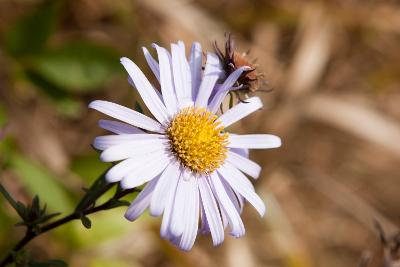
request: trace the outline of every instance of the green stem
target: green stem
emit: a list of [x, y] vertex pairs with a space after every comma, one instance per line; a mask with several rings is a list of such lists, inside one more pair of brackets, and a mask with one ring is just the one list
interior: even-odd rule
[[[60, 219], [40, 227], [40, 231], [36, 232], [33, 231], [28, 228], [25, 235], [14, 247], [0, 263], [0, 267], [3, 267], [14, 261], [13, 254], [19, 251], [32, 240], [37, 237], [58, 227], [77, 219], [80, 219], [84, 215], [89, 215], [101, 211], [110, 209], [115, 201], [120, 199], [131, 192], [140, 191], [139, 189], [121, 190], [118, 189], [112, 198], [99, 206], [95, 206], [95, 201], [106, 192], [113, 187], [114, 184], [109, 184], [104, 181], [103, 175], [95, 181], [95, 182], [82, 198], [74, 211], [70, 214]], [[15, 202], [0, 183], [0, 191], [7, 199], [11, 204]]]

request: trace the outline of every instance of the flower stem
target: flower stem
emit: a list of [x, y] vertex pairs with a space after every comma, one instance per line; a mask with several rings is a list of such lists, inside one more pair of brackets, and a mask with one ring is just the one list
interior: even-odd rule
[[98, 178], [82, 198], [75, 209], [72, 213], [64, 217], [40, 227], [40, 231], [33, 231], [31, 228], [27, 228], [26, 234], [14, 247], [5, 257], [0, 263], [0, 267], [3, 267], [10, 263], [14, 261], [13, 253], [14, 254], [18, 252], [25, 247], [25, 245], [35, 238], [45, 233], [61, 226], [74, 220], [79, 219], [83, 216], [95, 213], [101, 211], [111, 209], [115, 207], [115, 202], [130, 193], [140, 191], [140, 189], [121, 190], [118, 188], [114, 196], [107, 201], [100, 205], [96, 206], [95, 201], [114, 186], [114, 184], [109, 184], [104, 181], [104, 174]]

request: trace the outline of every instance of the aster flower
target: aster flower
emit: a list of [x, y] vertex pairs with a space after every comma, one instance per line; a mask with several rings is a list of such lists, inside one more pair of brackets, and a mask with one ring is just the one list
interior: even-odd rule
[[207, 54], [204, 72], [202, 68], [202, 51], [199, 43], [194, 43], [191, 48], [189, 61], [187, 61], [183, 42], [171, 43], [171, 54], [164, 48], [157, 45], [153, 45], [157, 52], [158, 62], [152, 57], [147, 49], [143, 48], [145, 57], [160, 86], [160, 90], [155, 89], [138, 67], [129, 58], [122, 58], [121, 62], [129, 75], [129, 81], [136, 89], [155, 119], [114, 103], [97, 100], [90, 103], [90, 107], [118, 120], [99, 120], [99, 126], [115, 134], [96, 137], [93, 146], [102, 151], [100, 157], [103, 162], [120, 162], [112, 167], [106, 175], [107, 182], [119, 182], [122, 188], [127, 189], [145, 185], [143, 189], [130, 206], [125, 215], [128, 220], [135, 221], [148, 207], [151, 215], [156, 216], [163, 215], [160, 233], [162, 237], [169, 240], [183, 250], [191, 250], [198, 233], [211, 233], [214, 246], [224, 241], [224, 229], [229, 227], [231, 236], [238, 237], [245, 235], [245, 229], [240, 216], [245, 200], [252, 204], [262, 217], [265, 212], [265, 206], [245, 174], [256, 179], [259, 175], [262, 167], [248, 158], [248, 149], [276, 148], [281, 145], [280, 138], [272, 135], [238, 135], [225, 132], [226, 128], [262, 107], [262, 101], [257, 97], [253, 97], [235, 106], [220, 116], [215, 115], [224, 98], [240, 76], [249, 67], [241, 67], [231, 73], [221, 85], [216, 83], [224, 76], [218, 56], [213, 53]]

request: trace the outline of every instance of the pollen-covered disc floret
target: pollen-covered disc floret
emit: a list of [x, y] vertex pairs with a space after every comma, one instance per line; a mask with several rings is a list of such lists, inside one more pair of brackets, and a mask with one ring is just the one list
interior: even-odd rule
[[228, 133], [223, 133], [224, 129], [217, 120], [217, 116], [202, 108], [189, 107], [182, 110], [177, 114], [171, 122], [167, 130], [167, 134], [170, 140], [171, 150], [183, 165], [194, 172], [201, 173], [211, 173], [218, 168], [224, 161], [226, 157], [228, 138]]

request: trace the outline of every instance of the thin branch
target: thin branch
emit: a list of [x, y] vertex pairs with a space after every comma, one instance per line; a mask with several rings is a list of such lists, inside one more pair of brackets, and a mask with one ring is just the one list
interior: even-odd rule
[[[96, 180], [96, 181], [82, 198], [78, 204], [76, 209], [70, 214], [60, 219], [40, 227], [40, 231], [36, 232], [29, 228], [28, 227], [27, 231], [25, 235], [14, 247], [0, 263], [0, 267], [4, 267], [8, 264], [13, 262], [13, 254], [19, 251], [27, 244], [32, 240], [37, 237], [58, 227], [77, 219], [80, 219], [82, 216], [92, 214], [100, 211], [107, 210], [112, 208], [116, 200], [118, 200], [130, 193], [134, 192], [138, 192], [141, 190], [135, 188], [127, 190], [122, 190], [121, 191], [119, 187], [113, 197], [104, 203], [98, 206], [95, 206], [95, 201], [102, 195], [114, 186], [114, 184], [103, 183], [103, 175]], [[0, 191], [5, 197], [9, 196], [11, 200], [15, 202], [8, 194], [6, 190], [0, 185]], [[101, 183], [102, 187], [96, 188], [97, 183]], [[93, 191], [89, 190], [92, 189]]]

